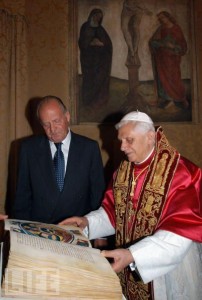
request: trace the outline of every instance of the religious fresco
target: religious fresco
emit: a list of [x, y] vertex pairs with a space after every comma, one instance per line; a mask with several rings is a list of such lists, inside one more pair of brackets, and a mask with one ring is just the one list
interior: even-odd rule
[[[182, 0], [175, 1], [167, 0], [124, 0], [120, 1], [78, 0], [78, 75], [79, 79], [78, 106], [78, 122], [95, 122], [102, 123], [106, 120], [110, 121], [110, 116], [124, 114], [132, 110], [139, 110], [149, 114], [155, 122], [191, 122], [195, 121], [194, 113], [197, 109], [197, 94], [195, 78], [195, 54], [193, 31], [193, 15], [192, 1]], [[94, 63], [94, 74], [89, 69]], [[84, 37], [84, 27], [89, 29]], [[86, 87], [86, 73], [89, 77]], [[82, 55], [84, 50], [87, 59]]]

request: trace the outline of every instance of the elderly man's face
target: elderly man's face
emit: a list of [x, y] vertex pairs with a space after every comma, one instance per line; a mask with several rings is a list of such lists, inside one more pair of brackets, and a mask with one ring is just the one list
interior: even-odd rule
[[64, 113], [61, 108], [59, 104], [55, 101], [51, 101], [47, 103], [46, 103], [40, 108], [39, 115], [40, 120], [42, 125], [49, 140], [54, 141], [52, 142], [56, 143], [60, 142], [65, 139], [69, 130], [70, 115], [69, 112]]
[[146, 159], [147, 157], [150, 153], [153, 148], [154, 144], [154, 139], [155, 133], [151, 131], [150, 131], [146, 133], [140, 132], [137, 128], [137, 131], [134, 126], [134, 123], [129, 123], [127, 124], [122, 126], [118, 131], [118, 139], [120, 140], [121, 144], [121, 145], [120, 149], [125, 153], [128, 158], [129, 161], [132, 162], [139, 163]]

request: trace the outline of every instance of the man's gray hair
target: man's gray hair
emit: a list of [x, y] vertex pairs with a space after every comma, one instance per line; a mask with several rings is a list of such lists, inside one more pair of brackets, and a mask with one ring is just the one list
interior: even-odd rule
[[63, 102], [60, 98], [52, 95], [48, 95], [48, 96], [43, 97], [40, 101], [37, 108], [37, 113], [36, 111], [37, 115], [37, 116], [39, 120], [39, 114], [40, 108], [46, 103], [50, 103], [48, 102], [54, 101], [58, 103], [63, 113], [66, 113], [68, 110], [64, 103]]

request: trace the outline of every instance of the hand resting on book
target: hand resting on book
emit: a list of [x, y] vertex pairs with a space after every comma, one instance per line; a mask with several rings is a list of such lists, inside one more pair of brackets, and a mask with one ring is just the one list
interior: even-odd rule
[[85, 217], [78, 217], [74, 216], [76, 217], [71, 217], [66, 219], [59, 223], [59, 225], [73, 225], [78, 227], [82, 229], [82, 230], [86, 227], [88, 226], [88, 219]]

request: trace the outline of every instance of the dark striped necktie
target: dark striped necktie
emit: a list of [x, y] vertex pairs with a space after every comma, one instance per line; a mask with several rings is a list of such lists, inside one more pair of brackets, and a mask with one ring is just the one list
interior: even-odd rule
[[62, 144], [63, 143], [55, 143], [57, 150], [54, 156], [54, 163], [56, 178], [57, 183], [60, 191], [62, 191], [63, 190], [64, 182], [65, 166], [64, 155], [61, 148]]

